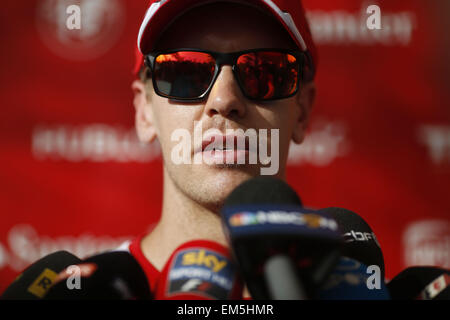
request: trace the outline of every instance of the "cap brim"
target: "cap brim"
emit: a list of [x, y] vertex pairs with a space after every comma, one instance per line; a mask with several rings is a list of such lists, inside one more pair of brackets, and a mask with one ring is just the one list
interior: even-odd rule
[[[152, 51], [156, 42], [164, 30], [178, 17], [193, 7], [211, 3], [223, 1], [224, 0], [206, 0], [202, 1], [196, 0], [182, 0], [184, 1], [163, 0], [152, 4], [147, 11], [140, 29], [138, 37], [138, 49], [144, 55]], [[284, 13], [269, 0], [232, 0], [233, 3], [252, 4], [272, 14], [283, 26], [289, 33], [298, 46], [303, 50], [307, 50], [305, 42], [296, 27], [288, 13]]]

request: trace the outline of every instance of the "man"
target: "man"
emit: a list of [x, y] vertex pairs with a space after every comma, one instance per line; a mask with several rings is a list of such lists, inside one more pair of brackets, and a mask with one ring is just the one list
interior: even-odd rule
[[[286, 179], [286, 165], [290, 142], [302, 143], [315, 96], [315, 87], [313, 81], [316, 59], [315, 51], [300, 1], [203, 1], [169, 0], [154, 3], [148, 10], [140, 29], [138, 44], [142, 60], [148, 55], [145, 67], [140, 60], [138, 65], [140, 78], [133, 82], [136, 130], [140, 140], [149, 144], [158, 139], [162, 149], [164, 185], [161, 219], [151, 232], [125, 245], [145, 269], [152, 289], [170, 254], [181, 244], [194, 239], [211, 240], [227, 246], [218, 211], [227, 195], [242, 182], [261, 174], [262, 162], [248, 163], [248, 148], [244, 153], [246, 164], [226, 164], [226, 159], [236, 160], [240, 155], [236, 147], [231, 150], [204, 151], [205, 144], [214, 140], [226, 141], [226, 129], [253, 129], [259, 133], [262, 128], [272, 132], [278, 128], [278, 140], [272, 140], [279, 154], [279, 164], [274, 176], [282, 179]], [[174, 163], [173, 155], [178, 142], [172, 134], [181, 129], [193, 136], [199, 125], [204, 132], [214, 128], [218, 133], [210, 139], [204, 137], [202, 145], [191, 144], [189, 152], [192, 158], [199, 154], [212, 158], [213, 163], [199, 162]], [[222, 64], [218, 67], [213, 55], [204, 52], [227, 53], [251, 50], [253, 52]], [[262, 48], [286, 49], [272, 52], [257, 51]], [[256, 59], [258, 62], [246, 63], [245, 59]], [[196, 51], [179, 51], [183, 48], [196, 49]], [[273, 66], [279, 62], [278, 71], [273, 71]], [[288, 60], [292, 65], [282, 64]], [[184, 59], [184, 63], [175, 59]]]
[[[155, 292], [161, 272], [175, 249], [189, 241], [201, 239], [217, 243], [226, 251], [227, 243], [221, 224], [220, 209], [229, 193], [244, 181], [259, 175], [269, 174], [281, 179], [286, 179], [286, 165], [290, 142], [302, 143], [315, 96], [314, 76], [317, 61], [314, 47], [300, 2], [288, 0], [243, 0], [237, 1], [163, 0], [152, 3], [143, 20], [138, 37], [139, 57], [136, 70], [140, 77], [133, 82], [136, 130], [141, 141], [151, 143], [157, 139], [161, 145], [163, 161], [163, 203], [160, 221], [151, 232], [124, 243], [114, 251], [128, 251], [133, 257], [134, 269], [123, 261], [117, 261], [118, 270], [125, 271], [127, 275], [145, 272], [151, 291]], [[15, 297], [28, 297], [29, 281], [42, 271], [44, 264], [61, 266], [68, 254], [57, 253], [52, 259], [50, 255], [35, 265], [23, 280], [13, 283], [11, 291]], [[89, 262], [80, 270], [91, 281], [90, 286], [96, 285], [106, 291], [110, 285], [98, 285], [110, 276], [114, 279], [113, 286], [117, 286], [117, 275], [110, 270], [98, 271], [99, 277], [93, 280], [92, 275], [98, 267]], [[69, 290], [59, 295], [59, 287], [66, 291], [65, 280], [71, 274], [62, 270], [52, 293], [61, 299], [80, 292], [80, 297], [89, 297], [89, 292]], [[115, 264], [109, 262], [119, 256], [101, 258], [103, 267], [114, 269]], [[196, 139], [199, 129], [205, 133]], [[79, 261], [76, 257], [70, 255], [70, 261]], [[260, 150], [269, 151], [270, 157]], [[245, 291], [243, 297], [250, 297]]]

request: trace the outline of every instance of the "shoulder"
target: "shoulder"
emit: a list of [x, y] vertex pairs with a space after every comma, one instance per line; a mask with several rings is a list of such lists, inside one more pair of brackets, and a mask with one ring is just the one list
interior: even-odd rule
[[130, 253], [136, 260], [144, 271], [148, 279], [151, 290], [154, 291], [157, 281], [160, 277], [160, 273], [152, 263], [147, 259], [142, 250], [141, 244], [142, 240], [145, 235], [141, 235], [133, 239], [125, 241], [116, 248], [110, 251], [115, 252], [119, 252], [124, 251]]

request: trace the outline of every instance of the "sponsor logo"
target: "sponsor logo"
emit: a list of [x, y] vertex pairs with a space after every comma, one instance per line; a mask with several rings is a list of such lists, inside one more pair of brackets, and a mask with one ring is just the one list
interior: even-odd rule
[[319, 44], [338, 45], [346, 44], [359, 45], [364, 45], [405, 46], [411, 43], [413, 36], [413, 32], [417, 25], [415, 13], [411, 11], [388, 12], [384, 8], [382, 18], [381, 12], [378, 6], [374, 5], [367, 6], [364, 2], [360, 11], [353, 12], [341, 10], [337, 11], [333, 11], [311, 10], [306, 13], [311, 27], [311, 32], [315, 42]]
[[28, 288], [27, 291], [36, 296], [42, 299], [55, 281], [57, 279], [58, 275], [57, 273], [47, 268], [44, 269], [44, 270], [35, 280]]
[[405, 265], [407, 266], [418, 265], [430, 265], [439, 266], [445, 268], [450, 268], [450, 220], [431, 219], [429, 220], [422, 220], [411, 223], [406, 228], [403, 234], [404, 257]]
[[431, 161], [434, 165], [441, 165], [450, 164], [450, 126], [428, 125], [424, 125], [419, 128], [418, 133], [419, 138], [420, 142], [426, 146], [429, 157]]
[[288, 165], [301, 165], [305, 163], [320, 167], [327, 166], [336, 159], [346, 156], [349, 152], [351, 147], [347, 135], [347, 128], [345, 124], [338, 122], [332, 122], [324, 119], [314, 121], [311, 125], [311, 129], [306, 136], [304, 142], [300, 144], [291, 143], [289, 149], [289, 153], [287, 161]]
[[[77, 126], [68, 124], [50, 125], [40, 124], [33, 129], [31, 139], [31, 151], [34, 158], [39, 161], [61, 161], [78, 162], [82, 161], [99, 162], [113, 161], [123, 163], [133, 162], [148, 163], [161, 157], [161, 148], [158, 141], [149, 144], [140, 142], [134, 128], [126, 128], [99, 123], [93, 123]], [[294, 166], [308, 163], [315, 166], [327, 166], [337, 158], [346, 156], [350, 149], [345, 127], [341, 123], [322, 121], [315, 121], [302, 144], [290, 143], [287, 164]], [[174, 148], [175, 156], [174, 160], [184, 163], [184, 158], [178, 159], [176, 155], [178, 151], [183, 155], [183, 145], [181, 144]], [[257, 163], [255, 153], [251, 153], [248, 160], [250, 164]], [[273, 169], [278, 169], [275, 163], [275, 155], [276, 149], [273, 150]], [[271, 157], [265, 157], [265, 162], [270, 163], [272, 155], [271, 151]], [[239, 138], [235, 144], [239, 147]], [[216, 143], [210, 143], [211, 148]], [[197, 157], [194, 155], [194, 164]], [[251, 138], [250, 133], [246, 136]], [[243, 137], [247, 139], [244, 132]], [[240, 159], [236, 159], [238, 164]]]
[[44, 0], [39, 2], [37, 9], [37, 13], [36, 24], [39, 35], [44, 44], [55, 54], [65, 59], [70, 60], [86, 61], [95, 59], [103, 55], [111, 49], [118, 40], [123, 30], [125, 17], [125, 9], [121, 2], [117, 0]]
[[378, 245], [376, 246], [380, 247], [380, 245], [374, 233], [372, 231], [371, 233], [367, 232], [362, 232], [351, 230], [352, 231], [346, 233], [343, 235], [344, 241], [348, 243], [361, 241], [362, 242], [369, 241], [373, 241]]
[[40, 125], [36, 126], [33, 130], [31, 139], [32, 153], [35, 159], [42, 161], [47, 160], [58, 161], [81, 162], [79, 161], [102, 162], [112, 161], [121, 163], [128, 162], [150, 162], [160, 157], [160, 146], [158, 142], [146, 144], [139, 141], [134, 128], [129, 129], [118, 126], [113, 126], [105, 124], [96, 123], [80, 126], [75, 126], [64, 124], [52, 126]]
[[181, 291], [185, 292], [190, 291], [196, 289], [202, 291], [204, 291], [210, 288], [211, 284], [208, 283], [199, 279], [191, 279], [186, 282], [186, 283], [182, 285], [181, 290]]
[[12, 227], [7, 234], [7, 245], [0, 245], [3, 249], [4, 262], [0, 266], [4, 268], [9, 267], [14, 271], [18, 272], [22, 270], [27, 266], [35, 262], [39, 259], [53, 252], [61, 250], [66, 250], [83, 259], [85, 257], [116, 248], [125, 241], [133, 237], [129, 236], [118, 238], [113, 238], [108, 236], [98, 237], [88, 234], [82, 234], [78, 236], [69, 236], [51, 237], [44, 235], [39, 235], [33, 226], [25, 224], [19, 224]]
[[418, 298], [420, 300], [431, 300], [435, 298], [437, 296], [450, 285], [450, 276], [447, 274], [443, 274], [434, 280], [428, 285], [426, 287], [421, 293]]
[[232, 227], [236, 227], [252, 225], [271, 224], [289, 224], [305, 226], [309, 228], [316, 229], [320, 228], [329, 229], [334, 231], [337, 230], [337, 223], [332, 219], [326, 218], [314, 213], [305, 213], [281, 211], [272, 210], [272, 211], [242, 212], [234, 214], [229, 218], [229, 223]]
[[173, 295], [188, 292], [194, 293], [215, 299], [227, 299], [232, 288], [235, 275], [234, 267], [225, 256], [213, 251], [201, 248], [189, 248], [179, 252], [174, 256], [171, 269], [169, 273], [169, 282], [167, 287], [167, 295]]
[[224, 268], [227, 264], [227, 259], [220, 259], [219, 255], [213, 254], [208, 254], [206, 250], [200, 250], [196, 252], [197, 251], [185, 253], [182, 257], [182, 265], [194, 265], [205, 266], [211, 269], [215, 272], [218, 272]]

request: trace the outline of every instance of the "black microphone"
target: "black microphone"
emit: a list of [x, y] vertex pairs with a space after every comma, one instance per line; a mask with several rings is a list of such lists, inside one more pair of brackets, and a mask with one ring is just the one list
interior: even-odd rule
[[92, 256], [86, 259], [77, 265], [78, 269], [79, 281], [78, 285], [69, 286], [67, 282], [68, 276], [62, 276], [60, 281], [54, 284], [45, 297], [46, 300], [142, 300], [151, 299], [152, 297], [147, 277], [139, 264], [129, 252], [121, 251], [112, 251]]
[[336, 207], [332, 207], [319, 210], [321, 212], [329, 214], [338, 223], [343, 239], [345, 243], [342, 249], [342, 255], [356, 260], [368, 266], [375, 265], [380, 268], [381, 275], [381, 279], [385, 279], [385, 267], [383, 254], [379, 243], [373, 231], [364, 219], [357, 214], [349, 210]]
[[60, 272], [70, 265], [74, 265], [82, 261], [81, 259], [66, 251], [57, 251], [40, 259], [25, 269], [9, 286], [4, 292], [1, 299], [8, 300], [38, 300], [44, 298], [50, 288], [55, 282]]
[[387, 287], [393, 300], [450, 300], [450, 270], [429, 266], [417, 266], [413, 267], [410, 267], [404, 270], [391, 280], [387, 285]]
[[319, 290], [318, 297], [321, 300], [390, 300], [390, 296], [387, 287], [382, 279], [371, 281], [372, 276], [368, 270], [369, 267], [353, 259], [345, 257], [341, 257], [337, 265]]
[[253, 299], [312, 299], [315, 295], [315, 291], [334, 267], [340, 256], [339, 250], [341, 243], [341, 237], [336, 222], [325, 214], [302, 208], [300, 199], [293, 189], [285, 182], [272, 177], [257, 177], [243, 183], [233, 190], [226, 200], [221, 210], [222, 220], [225, 232], [231, 245], [232, 251], [239, 266], [243, 277]]

